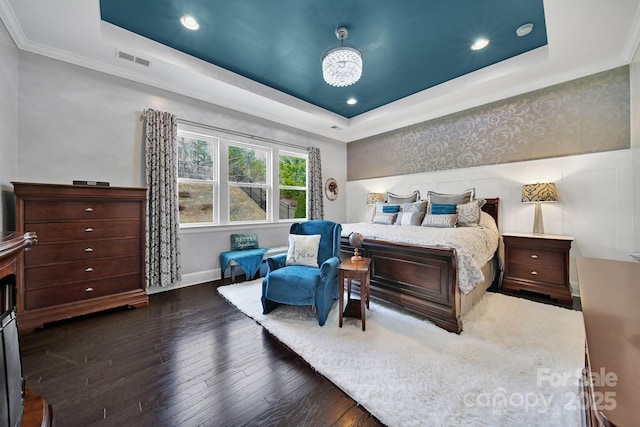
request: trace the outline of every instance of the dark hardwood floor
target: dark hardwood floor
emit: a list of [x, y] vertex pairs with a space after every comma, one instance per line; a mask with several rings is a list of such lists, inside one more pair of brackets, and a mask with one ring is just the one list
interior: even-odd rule
[[150, 306], [138, 309], [119, 309], [55, 323], [21, 338], [23, 370], [27, 385], [46, 398], [53, 408], [55, 426], [197, 426], [204, 425], [227, 426], [380, 426], [380, 422], [258, 325], [217, 294], [215, 282], [150, 295]]

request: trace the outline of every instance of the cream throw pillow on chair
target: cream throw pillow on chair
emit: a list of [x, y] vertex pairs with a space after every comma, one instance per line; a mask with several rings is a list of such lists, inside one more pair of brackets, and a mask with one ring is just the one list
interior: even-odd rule
[[321, 235], [303, 235], [289, 234], [289, 246], [285, 266], [296, 265], [301, 265], [314, 267], [318, 267], [318, 252]]

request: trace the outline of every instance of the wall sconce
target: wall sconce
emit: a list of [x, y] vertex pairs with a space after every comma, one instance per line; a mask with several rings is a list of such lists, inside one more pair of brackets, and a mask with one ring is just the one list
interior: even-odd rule
[[386, 195], [383, 193], [368, 193], [367, 196], [367, 205], [374, 205], [376, 201], [386, 202]]
[[536, 203], [534, 218], [533, 233], [536, 234], [544, 234], [544, 229], [541, 205], [542, 202], [557, 202], [559, 199], [557, 189], [554, 183], [538, 183], [534, 184], [527, 184], [522, 186], [522, 197], [521, 201], [524, 203]]

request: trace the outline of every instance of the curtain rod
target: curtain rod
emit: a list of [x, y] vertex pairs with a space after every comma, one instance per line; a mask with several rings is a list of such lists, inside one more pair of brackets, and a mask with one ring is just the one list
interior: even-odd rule
[[268, 138], [261, 137], [241, 132], [217, 127], [187, 120], [178, 118], [177, 121], [180, 123], [208, 129], [236, 136], [239, 136], [254, 140], [271, 143], [298, 149], [307, 150], [308, 147], [298, 145], [284, 142]]

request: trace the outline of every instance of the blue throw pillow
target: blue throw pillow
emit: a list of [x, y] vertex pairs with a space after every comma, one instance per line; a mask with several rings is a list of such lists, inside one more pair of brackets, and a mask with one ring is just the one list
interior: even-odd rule
[[385, 213], [396, 213], [400, 212], [400, 205], [386, 205], [382, 207], [382, 212]]
[[455, 214], [456, 214], [457, 204], [431, 204], [430, 214], [434, 215]]

